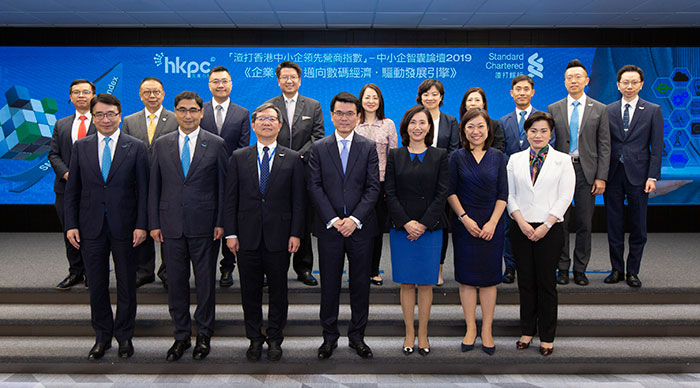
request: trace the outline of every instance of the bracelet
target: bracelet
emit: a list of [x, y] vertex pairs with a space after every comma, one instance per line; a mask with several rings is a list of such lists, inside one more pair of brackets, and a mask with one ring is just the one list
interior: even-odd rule
[[461, 221], [463, 217], [467, 215], [467, 213], [465, 212], [461, 215], [460, 215], [457, 217], [459, 221]]
[[551, 229], [553, 225], [554, 224], [549, 223], [551, 222], [546, 221], [542, 223], [549, 229]]

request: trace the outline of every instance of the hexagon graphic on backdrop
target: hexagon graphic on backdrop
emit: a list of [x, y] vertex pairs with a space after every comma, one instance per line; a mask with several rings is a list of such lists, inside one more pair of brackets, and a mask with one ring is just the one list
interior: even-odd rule
[[675, 87], [686, 87], [690, 82], [691, 78], [691, 74], [687, 68], [677, 68], [672, 71], [670, 78], [673, 83]]
[[674, 150], [669, 157], [669, 161], [670, 161], [672, 167], [677, 169], [684, 168], [688, 162], [688, 157], [685, 151], [683, 150]]
[[678, 128], [685, 128], [688, 123], [690, 119], [687, 110], [674, 110], [671, 115], [669, 119], [673, 127]]
[[674, 149], [685, 149], [686, 145], [688, 144], [689, 140], [688, 136], [684, 130], [677, 130], [671, 134], [668, 139]]
[[700, 78], [694, 78], [690, 83], [688, 87], [691, 96], [696, 97], [700, 97]]
[[690, 103], [688, 107], [688, 110], [691, 116], [696, 117], [700, 117], [700, 98], [693, 98]]
[[686, 88], [676, 87], [672, 92], [670, 96], [670, 100], [674, 107], [679, 108], [685, 108], [690, 100], [691, 95]]
[[669, 78], [658, 77], [652, 86], [652, 90], [654, 94], [657, 98], [664, 98], [668, 97], [673, 89], [673, 84]]

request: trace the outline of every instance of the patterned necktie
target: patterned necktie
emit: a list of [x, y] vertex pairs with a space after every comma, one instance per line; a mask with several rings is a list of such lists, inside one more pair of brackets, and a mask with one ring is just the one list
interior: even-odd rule
[[263, 152], [262, 160], [260, 166], [260, 191], [262, 195], [264, 195], [266, 186], [269, 176], [270, 171], [269, 164], [269, 156], [268, 152], [270, 147], [264, 146], [263, 148]]
[[623, 116], [623, 128], [625, 133], [627, 133], [630, 123], [630, 116], [629, 111], [630, 105], [628, 102], [626, 105], [625, 103], [625, 108]]
[[578, 101], [574, 101], [573, 103], [574, 109], [573, 107], [570, 123], [570, 152], [572, 152], [578, 148], [579, 117], [578, 108], [580, 103]]
[[109, 145], [111, 138], [107, 137], [104, 138], [105, 146], [103, 150], [101, 171], [104, 180], [106, 183], [109, 172], [111, 165], [111, 149]]
[[518, 123], [519, 132], [520, 138], [520, 142], [521, 148], [524, 143], [525, 145], [526, 138], [526, 134], [524, 130], [525, 117], [528, 113], [526, 111], [522, 111], [518, 114], [520, 115], [520, 119]]
[[218, 105], [217, 104], [216, 109], [217, 110], [215, 120], [218, 133], [220, 136], [222, 127], [224, 121], [223, 114], [223, 107], [222, 105]]
[[147, 130], [148, 140], [149, 144], [151, 144], [152, 143], [155, 132], [156, 126], [156, 115], [152, 114], [151, 114], [147, 117], [149, 117], [149, 122]]
[[533, 185], [534, 185], [541, 169], [547, 154], [549, 147], [549, 145], [544, 146], [539, 152], [535, 153], [534, 150], [530, 149], [530, 168], [531, 178]]
[[190, 145], [189, 147], [190, 141], [189, 136], [185, 136], [185, 139], [181, 154], [181, 163], [184, 177], [185, 176], [186, 177], [188, 173], [190, 165]]
[[78, 129], [77, 139], [81, 139], [86, 136], [86, 127], [85, 122], [87, 118], [86, 116], [82, 115], [80, 116], [79, 117], [80, 123]]
[[347, 147], [348, 140], [346, 139], [342, 139], [344, 140], [340, 140], [342, 144], [343, 147], [340, 153], [341, 160], [343, 171], [344, 174], [346, 171], [347, 164], [348, 160], [348, 155], [349, 153]]

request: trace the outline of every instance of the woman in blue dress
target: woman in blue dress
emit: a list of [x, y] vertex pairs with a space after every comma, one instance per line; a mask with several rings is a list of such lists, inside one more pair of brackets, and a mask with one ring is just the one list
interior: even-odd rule
[[400, 296], [405, 325], [405, 338], [402, 351], [409, 356], [413, 351], [415, 340], [414, 315], [416, 295], [415, 289], [418, 288], [418, 310], [419, 314], [418, 341], [419, 353], [424, 356], [429, 355], [428, 326], [433, 294], [432, 287], [438, 281], [442, 240], [442, 229], [448, 220], [444, 211], [448, 188], [448, 159], [446, 150], [432, 147], [434, 127], [429, 111], [424, 106], [415, 106], [407, 111], [400, 124], [400, 134], [403, 147], [389, 151], [385, 179], [385, 186], [392, 228], [390, 234], [392, 272], [393, 282], [401, 283]]
[[495, 345], [492, 334], [492, 325], [497, 293], [496, 285], [502, 282], [501, 267], [504, 236], [502, 217], [508, 196], [508, 191], [505, 155], [500, 151], [491, 147], [494, 138], [493, 131], [489, 129], [489, 116], [483, 109], [474, 108], [467, 111], [460, 122], [460, 137], [463, 148], [458, 149], [451, 155], [449, 164], [450, 184], [448, 202], [454, 212], [453, 227], [453, 236], [455, 279], [459, 284], [460, 298], [467, 326], [467, 330], [461, 345], [462, 352], [473, 349], [477, 334], [476, 318], [477, 288], [482, 312], [481, 338], [483, 351], [491, 356], [495, 351]]

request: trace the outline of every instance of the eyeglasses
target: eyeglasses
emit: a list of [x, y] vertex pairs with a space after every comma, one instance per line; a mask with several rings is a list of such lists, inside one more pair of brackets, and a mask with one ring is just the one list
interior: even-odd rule
[[281, 76], [280, 79], [284, 81], [295, 81], [299, 79], [299, 77], [294, 75], [290, 76]]
[[92, 94], [92, 91], [90, 90], [81, 90], [83, 91], [77, 90], [72, 90], [71, 93], [71, 95], [75, 96], [84, 95], [88, 96]]
[[232, 81], [225, 79], [214, 79], [208, 82], [213, 85], [219, 85], [226, 86]]
[[274, 117], [264, 117], [260, 116], [262, 117], [256, 117], [256, 121], [260, 122], [269, 121], [272, 123], [274, 123], [278, 121], [278, 118]]
[[151, 96], [159, 97], [162, 93], [162, 91], [158, 90], [145, 90], [141, 92], [141, 94], [142, 96], [147, 97], [153, 95]]
[[185, 115], [188, 113], [193, 115], [201, 111], [201, 109], [199, 108], [192, 108], [188, 109], [184, 108], [175, 108], [176, 112], [181, 113], [179, 114]]
[[358, 114], [355, 112], [351, 111], [347, 112], [337, 111], [333, 111], [332, 114], [339, 118], [345, 117], [346, 118], [352, 118], [356, 116]]
[[102, 113], [104, 112], [97, 112], [99, 113], [94, 113], [93, 115], [97, 120], [101, 120], [105, 118], [112, 120], [116, 117], [120, 115], [120, 113], [110, 112]]
[[642, 82], [640, 81], [630, 81], [624, 80], [626, 81], [622, 81], [618, 82], [623, 86], [626, 87], [630, 86], [630, 85], [635, 87], [639, 85]]
[[572, 76], [570, 75], [571, 76], [566, 76], [565, 79], [566, 81], [570, 81], [574, 80], [579, 81], [583, 80], [586, 77], [581, 75], [576, 75]]

